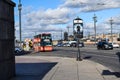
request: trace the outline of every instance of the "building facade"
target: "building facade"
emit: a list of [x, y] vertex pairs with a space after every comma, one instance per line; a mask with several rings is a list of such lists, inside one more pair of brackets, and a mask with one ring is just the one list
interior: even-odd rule
[[14, 32], [15, 28], [14, 30], [14, 8], [15, 4], [10, 0], [0, 0], [0, 80], [11, 80], [9, 79], [15, 76], [15, 63], [14, 48], [14, 38], [15, 40]]

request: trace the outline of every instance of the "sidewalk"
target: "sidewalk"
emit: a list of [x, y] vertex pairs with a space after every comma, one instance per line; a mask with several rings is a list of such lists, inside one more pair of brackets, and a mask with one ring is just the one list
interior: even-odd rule
[[13, 79], [10, 80], [120, 80], [120, 78], [119, 78], [112, 74], [112, 71], [106, 67], [103, 66], [97, 63], [87, 60], [80, 61], [76, 61], [76, 59], [74, 58], [68, 58], [58, 57], [54, 57], [38, 56], [40, 57], [36, 56], [37, 57], [29, 56], [17, 56], [16, 59], [16, 77]]

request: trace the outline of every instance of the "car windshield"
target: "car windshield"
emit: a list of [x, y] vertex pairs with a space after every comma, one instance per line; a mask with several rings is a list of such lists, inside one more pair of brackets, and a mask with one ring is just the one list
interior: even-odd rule
[[103, 42], [103, 44], [110, 44], [107, 42]]

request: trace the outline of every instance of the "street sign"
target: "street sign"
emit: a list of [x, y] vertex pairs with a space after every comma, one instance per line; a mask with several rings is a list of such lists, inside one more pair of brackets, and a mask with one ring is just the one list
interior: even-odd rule
[[83, 20], [78, 17], [79, 18], [74, 19], [73, 22], [73, 26], [74, 32], [73, 33], [76, 38], [83, 38]]
[[78, 23], [76, 24], [80, 23], [83, 23], [83, 21], [81, 20], [74, 20], [74, 24]]

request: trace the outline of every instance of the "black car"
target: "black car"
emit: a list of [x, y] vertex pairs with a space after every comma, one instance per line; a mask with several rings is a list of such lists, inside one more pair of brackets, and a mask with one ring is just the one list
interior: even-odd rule
[[103, 50], [108, 49], [113, 49], [113, 47], [110, 43], [102, 41], [100, 42], [99, 43], [98, 41], [97, 46], [98, 51], [100, 49], [105, 49]]
[[77, 43], [72, 43], [71, 42], [70, 47], [77, 47]]

